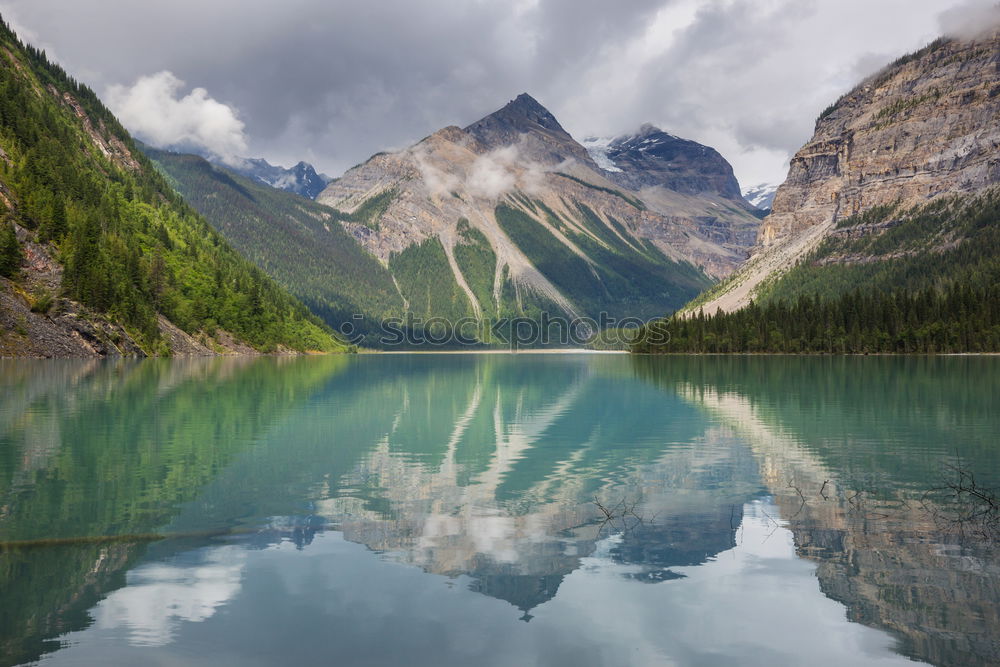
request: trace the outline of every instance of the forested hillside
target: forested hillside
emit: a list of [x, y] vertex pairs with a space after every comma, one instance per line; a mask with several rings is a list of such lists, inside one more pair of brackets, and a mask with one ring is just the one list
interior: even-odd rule
[[897, 205], [885, 205], [839, 221], [834, 231], [804, 260], [784, 274], [759, 288], [757, 301], [733, 313], [704, 313], [660, 321], [648, 328], [633, 349], [640, 352], [799, 352], [852, 353], [881, 352], [1000, 352], [1000, 189], [993, 189], [976, 196], [953, 196], [905, 210]]
[[[221, 233], [230, 244], [298, 298], [327, 323], [338, 329], [347, 322], [363, 333], [374, 333], [381, 318], [403, 315], [403, 300], [396, 288], [389, 270], [367, 252], [342, 227], [340, 219], [349, 216], [295, 194], [255, 182], [197, 156], [157, 150], [143, 146], [143, 150], [166, 176], [169, 183]], [[352, 320], [356, 314], [364, 316], [362, 320]]]
[[[206, 350], [249, 346], [262, 352], [281, 349], [329, 351], [343, 348], [330, 329], [256, 267], [239, 256], [161, 177], [124, 129], [90, 89], [72, 79], [40, 51], [22, 43], [6, 25], [0, 24], [0, 255], [0, 271], [4, 276], [2, 354], [49, 354], [37, 341], [46, 334], [61, 345], [57, 354], [84, 354], [86, 350], [170, 354], [171, 341], [188, 335]], [[83, 338], [87, 344], [78, 350], [69, 341]]]

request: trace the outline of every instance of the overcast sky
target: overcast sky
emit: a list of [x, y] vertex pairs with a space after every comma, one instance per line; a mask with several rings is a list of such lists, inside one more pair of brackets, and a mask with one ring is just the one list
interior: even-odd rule
[[960, 22], [978, 22], [997, 0], [366, 0], [0, 0], [0, 14], [28, 41], [45, 49], [75, 77], [92, 86], [136, 135], [155, 144], [201, 146], [221, 156], [263, 157], [287, 167], [301, 159], [334, 176], [378, 151], [403, 147], [448, 124], [467, 125], [525, 91], [533, 95], [576, 137], [622, 134], [649, 121], [672, 133], [716, 147], [733, 165], [742, 186], [783, 181], [789, 156], [810, 137], [818, 112], [861, 79], [905, 52], [913, 51]]

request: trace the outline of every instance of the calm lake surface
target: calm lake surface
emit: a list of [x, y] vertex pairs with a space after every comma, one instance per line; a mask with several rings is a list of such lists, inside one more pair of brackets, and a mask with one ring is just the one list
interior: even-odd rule
[[670, 665], [887, 665], [896, 664], [984, 665], [1000, 663], [1000, 561], [985, 489], [1000, 487], [1000, 358], [635, 357], [591, 354], [425, 355], [118, 361], [1, 361], [0, 380], [0, 664], [89, 665]]

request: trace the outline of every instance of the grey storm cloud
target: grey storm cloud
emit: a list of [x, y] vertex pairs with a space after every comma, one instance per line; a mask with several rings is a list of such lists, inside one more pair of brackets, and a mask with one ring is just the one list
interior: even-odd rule
[[940, 16], [940, 23], [942, 32], [947, 35], [964, 39], [973, 39], [1000, 26], [1000, 2], [983, 2], [979, 0], [967, 0], [942, 12]]
[[375, 2], [332, 0], [286, 0], [282, 3], [235, 0], [0, 0], [0, 13], [30, 40], [47, 50], [74, 75], [100, 92], [131, 130], [155, 143], [199, 146], [227, 159], [240, 152], [288, 165], [304, 158], [334, 176], [378, 151], [407, 145], [445, 125], [471, 123], [526, 90], [548, 107], [575, 136], [620, 134], [650, 121], [671, 132], [715, 146], [733, 163], [741, 182], [781, 181], [789, 156], [809, 137], [817, 112], [867, 74], [949, 29], [958, 30], [994, 10], [995, 1], [943, 0], [591, 0], [382, 0]]

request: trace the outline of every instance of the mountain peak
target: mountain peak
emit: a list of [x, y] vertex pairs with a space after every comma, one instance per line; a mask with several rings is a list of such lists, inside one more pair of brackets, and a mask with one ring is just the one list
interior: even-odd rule
[[596, 168], [586, 150], [569, 135], [550, 112], [529, 94], [523, 92], [503, 107], [465, 128], [465, 132], [474, 137], [487, 151], [516, 144], [520, 146], [524, 157], [546, 164], [559, 164], [568, 159], [573, 159]]
[[513, 100], [508, 103], [505, 108], [534, 112], [549, 113], [548, 110], [529, 94], [525, 92], [520, 94]]
[[644, 138], [656, 134], [668, 134], [656, 126], [648, 122], [642, 124], [639, 128], [635, 136]]
[[528, 93], [522, 93], [503, 107], [464, 129], [488, 144], [493, 143], [490, 139], [497, 129], [503, 128], [518, 133], [526, 133], [542, 129], [566, 139], [572, 141], [568, 134], [549, 111]]
[[615, 137], [612, 142], [617, 145], [624, 145], [630, 142], [634, 142], [643, 141], [649, 139], [659, 139], [665, 142], [677, 141], [695, 143], [672, 134], [649, 122], [642, 124], [637, 130], [631, 133]]
[[662, 186], [677, 192], [694, 195], [713, 193], [743, 203], [742, 195], [731, 166], [715, 149], [671, 134], [649, 123], [645, 123], [633, 134], [627, 134], [593, 147], [603, 153], [602, 160], [615, 166], [618, 171], [606, 169], [614, 172], [613, 180], [620, 185], [638, 190], [645, 187]]
[[520, 115], [546, 129], [556, 132], [563, 133], [568, 135], [558, 122], [552, 113], [535, 99], [527, 93], [522, 93], [502, 109], [501, 112], [506, 111]]

